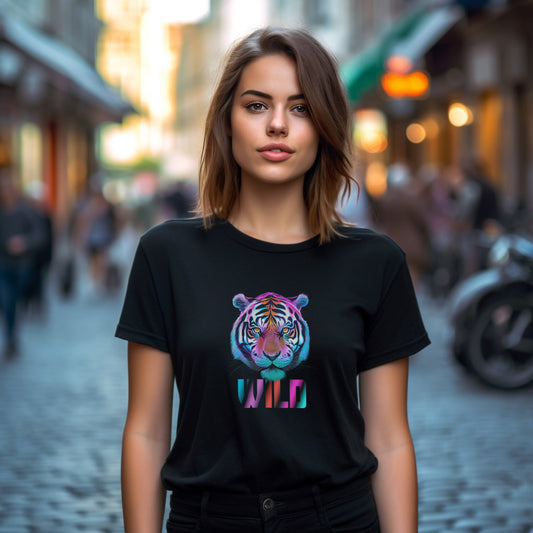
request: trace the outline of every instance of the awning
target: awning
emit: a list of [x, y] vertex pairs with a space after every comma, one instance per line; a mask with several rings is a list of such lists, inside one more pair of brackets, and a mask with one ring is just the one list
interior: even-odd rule
[[427, 13], [419, 24], [403, 39], [394, 44], [390, 52], [392, 54], [405, 56], [415, 63], [429, 50], [463, 17], [464, 13], [463, 9], [459, 5], [454, 5], [433, 10]]
[[54, 85], [54, 79], [58, 76], [62, 83], [61, 87], [65, 87], [65, 80], [70, 91], [83, 100], [91, 103], [99, 108], [111, 120], [120, 120], [128, 114], [135, 113], [135, 109], [114, 89], [103, 80], [96, 70], [74, 51], [61, 42], [42, 33], [21, 21], [12, 17], [0, 16], [0, 42], [5, 42], [30, 60], [35, 62], [54, 75], [49, 79]]
[[416, 63], [464, 14], [463, 9], [456, 5], [433, 8], [424, 6], [415, 8], [384, 32], [365, 49], [347, 61], [341, 68], [341, 75], [346, 85], [350, 101], [356, 102], [371, 89], [378, 85], [381, 76], [385, 71], [385, 63], [388, 57], [393, 54], [404, 55]]
[[365, 93], [376, 85], [383, 71], [383, 58], [381, 42], [378, 41], [363, 51], [341, 66], [341, 76], [345, 82], [349, 100], [356, 103]]

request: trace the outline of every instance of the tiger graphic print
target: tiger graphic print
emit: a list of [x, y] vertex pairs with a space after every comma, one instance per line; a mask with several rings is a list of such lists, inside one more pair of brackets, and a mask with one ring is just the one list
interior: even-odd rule
[[233, 326], [231, 334], [231, 347], [234, 358], [240, 361], [250, 368], [259, 372], [262, 378], [268, 381], [278, 381], [285, 377], [286, 373], [305, 361], [308, 355], [310, 338], [308, 325], [301, 315], [301, 309], [308, 304], [308, 298], [304, 293], [294, 297], [285, 297], [273, 292], [268, 292], [253, 298], [246, 297], [243, 293], [233, 297], [233, 305], [241, 311]]

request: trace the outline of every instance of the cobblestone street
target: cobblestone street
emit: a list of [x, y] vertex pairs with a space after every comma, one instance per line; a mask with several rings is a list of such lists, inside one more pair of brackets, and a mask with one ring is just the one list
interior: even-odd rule
[[445, 307], [439, 307], [421, 298], [421, 305], [433, 344], [420, 355], [413, 358], [410, 385], [410, 420], [417, 453], [420, 491], [420, 533], [443, 533], [447, 532], [476, 533], [533, 533], [533, 461], [532, 457], [533, 427], [531, 412], [533, 401], [533, 388], [508, 392], [488, 388], [467, 375], [451, 361], [448, 348], [449, 334], [445, 317]]
[[5, 533], [90, 531], [95, 532], [116, 532], [121, 530], [120, 491], [119, 485], [120, 465], [120, 440], [126, 405], [126, 363], [124, 343], [112, 338], [119, 307], [119, 301], [90, 299], [83, 301], [53, 301], [45, 323], [27, 322], [23, 328], [21, 355], [15, 360], [2, 362], [0, 369], [0, 494], [0, 531]]
[[[122, 299], [99, 299], [95, 297], [63, 301], [53, 299], [45, 322], [27, 321], [22, 327], [22, 351], [16, 359], [0, 362], [0, 532], [5, 533], [45, 532], [56, 533], [86, 531], [93, 533], [118, 532], [122, 530], [120, 503], [120, 441], [126, 406], [126, 368], [125, 343], [112, 338]], [[509, 393], [488, 389], [467, 376], [453, 364], [448, 354], [445, 308], [422, 298], [421, 304], [433, 344], [412, 360], [410, 390], [410, 418], [418, 459], [420, 487], [420, 533], [533, 533], [533, 424], [531, 420], [533, 389]]]

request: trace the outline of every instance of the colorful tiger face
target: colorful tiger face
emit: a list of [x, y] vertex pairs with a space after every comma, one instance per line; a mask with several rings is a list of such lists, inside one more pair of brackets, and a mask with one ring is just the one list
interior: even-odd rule
[[242, 312], [235, 322], [231, 334], [231, 344], [233, 357], [241, 361], [250, 368], [259, 372], [262, 378], [269, 381], [276, 381], [284, 378], [287, 372], [306, 360], [309, 350], [309, 329], [299, 310], [308, 304], [308, 297], [303, 294], [288, 298], [269, 291], [254, 298], [249, 298], [241, 294], [234, 296], [232, 304]]

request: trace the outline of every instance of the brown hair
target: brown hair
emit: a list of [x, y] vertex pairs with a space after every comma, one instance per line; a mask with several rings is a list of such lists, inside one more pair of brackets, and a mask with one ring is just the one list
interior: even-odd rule
[[238, 196], [240, 187], [240, 170], [233, 157], [230, 138], [228, 134], [234, 94], [244, 68], [253, 61], [267, 55], [284, 54], [293, 59], [296, 66], [298, 80], [309, 110], [310, 117], [319, 135], [319, 146], [315, 162], [305, 176], [304, 187], [304, 200], [308, 210], [308, 222], [312, 232], [320, 234], [320, 242], [328, 242], [337, 231], [334, 227], [343, 222], [336, 208], [338, 196], [342, 192], [343, 199], [350, 194], [352, 186], [360, 187], [351, 175], [352, 156], [350, 111], [343, 86], [340, 80], [336, 62], [317, 40], [304, 30], [268, 27], [253, 32], [235, 45], [229, 52], [207, 114], [199, 177], [199, 210], [208, 226], [208, 217], [215, 215], [223, 219], [228, 218]]

